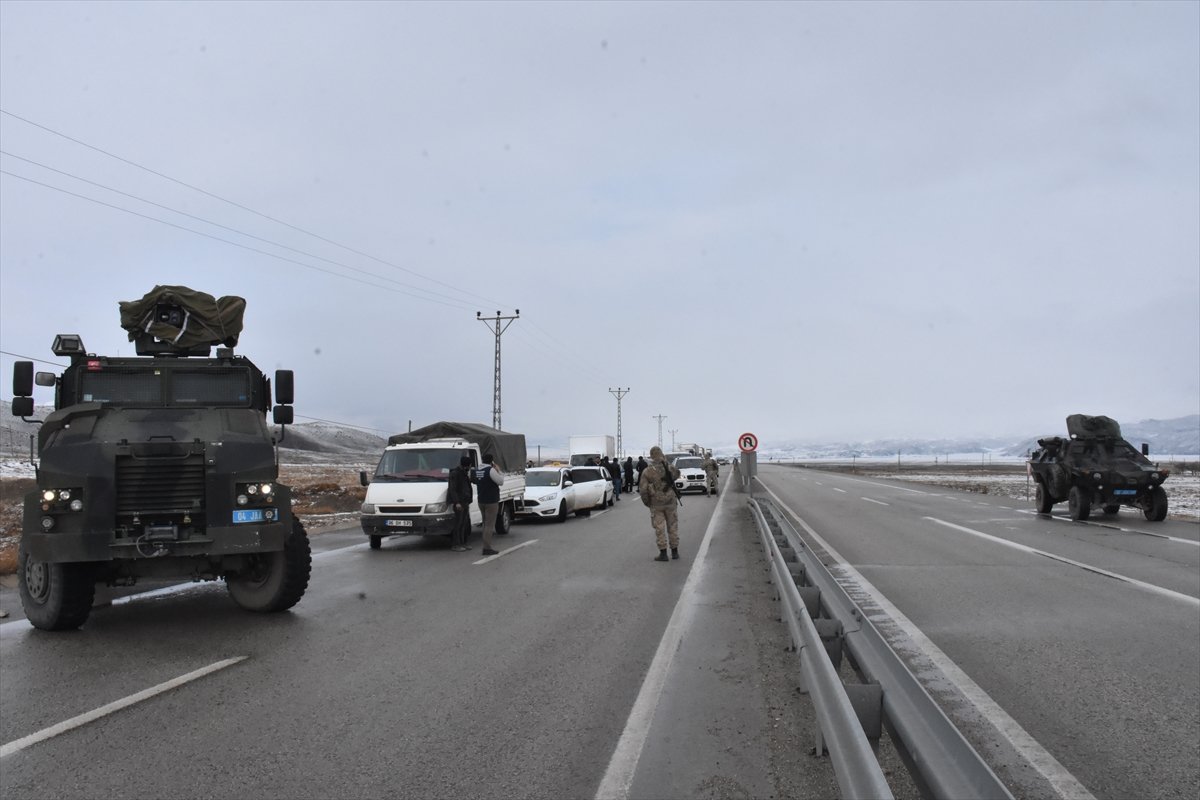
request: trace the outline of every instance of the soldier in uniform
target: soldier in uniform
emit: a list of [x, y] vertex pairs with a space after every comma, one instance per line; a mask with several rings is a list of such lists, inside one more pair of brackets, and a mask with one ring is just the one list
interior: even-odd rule
[[703, 458], [702, 466], [707, 476], [708, 489], [711, 496], [717, 494], [717, 481], [719, 472], [719, 468], [709, 452]]
[[640, 477], [639, 494], [642, 501], [651, 511], [651, 520], [655, 533], [659, 554], [654, 560], [664, 562], [668, 561], [667, 551], [668, 543], [671, 549], [671, 558], [679, 559], [678, 548], [679, 544], [677, 506], [680, 501], [673, 484], [679, 477], [678, 469], [667, 463], [660, 447], [654, 445], [650, 452], [651, 460]]

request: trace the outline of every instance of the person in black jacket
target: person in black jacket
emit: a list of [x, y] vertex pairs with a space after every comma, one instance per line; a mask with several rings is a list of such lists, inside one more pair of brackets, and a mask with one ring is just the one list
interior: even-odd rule
[[630, 492], [635, 491], [634, 472], [633, 458], [628, 456], [623, 465], [624, 479], [624, 490]]
[[637, 473], [637, 486], [640, 491], [642, 476], [648, 465], [644, 457], [640, 455], [636, 465]]
[[472, 484], [470, 472], [471, 460], [469, 456], [462, 456], [458, 467], [451, 470], [448, 477], [447, 502], [454, 514], [452, 533], [452, 550], [461, 552], [471, 549], [467, 542], [471, 530], [470, 513], [470, 506], [472, 499]]

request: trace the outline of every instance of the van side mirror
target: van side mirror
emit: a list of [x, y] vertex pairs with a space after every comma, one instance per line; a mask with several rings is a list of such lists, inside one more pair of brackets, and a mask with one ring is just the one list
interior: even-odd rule
[[282, 425], [292, 424], [294, 417], [294, 409], [290, 406], [278, 405], [273, 408], [273, 420], [275, 424]]
[[13, 368], [13, 393], [15, 397], [31, 397], [33, 393], [34, 379], [34, 365], [32, 361], [15, 361]]
[[294, 374], [292, 370], [276, 370], [275, 375], [275, 403], [282, 405], [291, 405], [294, 401]]
[[1149, 443], [1141, 443], [1141, 451], [1143, 456], [1149, 456]]
[[370, 486], [370, 479], [366, 471], [360, 471], [359, 474], [360, 480], [360, 484], [365, 487]]

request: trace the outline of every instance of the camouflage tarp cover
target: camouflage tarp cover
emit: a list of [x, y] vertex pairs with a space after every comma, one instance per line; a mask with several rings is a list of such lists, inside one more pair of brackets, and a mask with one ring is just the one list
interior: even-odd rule
[[[224, 344], [235, 347], [243, 325], [243, 318], [246, 302], [244, 298], [236, 296], [225, 296], [220, 298], [182, 286], [157, 286], [139, 300], [119, 302], [121, 327], [128, 331], [130, 341], [136, 341], [139, 337], [148, 334], [182, 349], [206, 345]], [[182, 326], [176, 327], [157, 320], [155, 315], [156, 307], [161, 304], [178, 305], [186, 313]]]
[[495, 465], [503, 472], [523, 472], [526, 465], [526, 447], [524, 435], [504, 432], [482, 424], [442, 421], [431, 424], [408, 433], [392, 435], [388, 441], [389, 445], [416, 443], [421, 443], [434, 438], [459, 438], [478, 445], [482, 454], [493, 453]]
[[1121, 432], [1119, 424], [1114, 420], [1106, 416], [1092, 416], [1081, 414], [1074, 414], [1066, 418], [1068, 433], [1071, 438], [1098, 438], [1102, 437], [1121, 438]]

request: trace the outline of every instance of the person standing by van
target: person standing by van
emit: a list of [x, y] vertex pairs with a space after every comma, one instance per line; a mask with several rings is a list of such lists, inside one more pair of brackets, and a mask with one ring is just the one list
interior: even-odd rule
[[499, 554], [492, 547], [492, 541], [499, 509], [500, 494], [499, 489], [504, 480], [503, 474], [494, 466], [494, 456], [490, 453], [485, 453], [482, 457], [483, 464], [475, 469], [471, 481], [476, 485], [478, 502], [483, 520], [482, 526], [483, 555], [487, 556]]
[[448, 477], [447, 502], [454, 513], [451, 550], [461, 552], [471, 549], [466, 540], [469, 540], [471, 526], [469, 508], [472, 498], [472, 487], [471, 458], [465, 455], [460, 458], [459, 466], [451, 470]]

